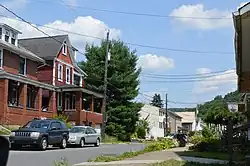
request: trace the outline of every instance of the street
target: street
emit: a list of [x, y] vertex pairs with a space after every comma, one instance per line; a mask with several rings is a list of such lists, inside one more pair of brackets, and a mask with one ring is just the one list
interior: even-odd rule
[[74, 164], [75, 164], [88, 161], [89, 158], [93, 158], [100, 155], [111, 155], [120, 154], [127, 151], [132, 151], [139, 150], [143, 149], [144, 145], [142, 144], [104, 144], [99, 147], [95, 147], [75, 148], [68, 148], [63, 150], [59, 149], [50, 149], [46, 151], [20, 150], [22, 151], [11, 151], [9, 157], [8, 166], [18, 166], [22, 165], [27, 166], [53, 166], [53, 162], [56, 160], [60, 160], [62, 158], [60, 157], [65, 157], [68, 161], [70, 166]]

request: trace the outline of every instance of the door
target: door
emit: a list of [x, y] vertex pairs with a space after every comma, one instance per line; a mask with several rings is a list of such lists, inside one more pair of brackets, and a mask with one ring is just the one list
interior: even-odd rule
[[91, 128], [90, 129], [90, 133], [91, 143], [96, 143], [97, 137], [97, 133], [95, 129]]
[[52, 122], [51, 125], [49, 133], [49, 139], [50, 137], [49, 143], [52, 144], [56, 144], [61, 142], [62, 138], [61, 130], [62, 132], [61, 124], [58, 122]]

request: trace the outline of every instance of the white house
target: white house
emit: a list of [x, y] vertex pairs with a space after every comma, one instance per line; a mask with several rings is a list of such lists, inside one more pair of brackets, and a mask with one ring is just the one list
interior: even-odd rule
[[140, 119], [144, 119], [148, 121], [150, 130], [148, 134], [145, 136], [148, 138], [153, 138], [164, 137], [164, 116], [160, 116], [159, 111], [160, 108], [153, 106], [145, 104], [141, 109], [140, 114]]

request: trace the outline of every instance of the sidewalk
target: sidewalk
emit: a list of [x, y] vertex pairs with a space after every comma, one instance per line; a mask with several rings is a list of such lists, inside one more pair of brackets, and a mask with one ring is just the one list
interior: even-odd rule
[[163, 151], [153, 152], [147, 153], [128, 159], [122, 161], [104, 162], [95, 162], [91, 163], [91, 162], [80, 163], [73, 166], [87, 166], [85, 165], [92, 166], [96, 165], [101, 166], [105, 166], [109, 165], [116, 166], [148, 166], [154, 163], [162, 162], [167, 160], [171, 160], [188, 161], [204, 163], [208, 164], [212, 163], [225, 164], [228, 162], [226, 161], [220, 160], [208, 159], [192, 157], [182, 157], [178, 156], [175, 152], [179, 152], [188, 150], [188, 147], [183, 147], [185, 148], [175, 148]]

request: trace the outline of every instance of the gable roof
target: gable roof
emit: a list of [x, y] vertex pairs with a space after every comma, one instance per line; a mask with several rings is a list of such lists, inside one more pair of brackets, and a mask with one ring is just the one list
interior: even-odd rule
[[68, 36], [69, 35], [61, 35], [57, 36], [53, 36], [53, 38], [49, 37], [41, 37], [33, 38], [19, 39], [19, 43], [20, 45], [34, 53], [40, 57], [46, 60], [52, 60], [56, 57], [58, 53], [60, 48], [61, 48], [62, 44]]
[[58, 36], [44, 37], [29, 38], [23, 39], [19, 39], [19, 45], [20, 45], [30, 51], [37, 55], [45, 60], [54, 60], [54, 58], [56, 58], [64, 42], [66, 41], [66, 42], [69, 47], [68, 46], [69, 54], [70, 55], [74, 68], [75, 66], [77, 70], [84, 75], [87, 76], [87, 75], [84, 71], [80, 69], [75, 60], [73, 51], [79, 51], [71, 45], [68, 35], [56, 35]]
[[[175, 113], [176, 112], [170, 111], [168, 110], [167, 112], [171, 114], [176, 117], [181, 118], [182, 118], [182, 117]], [[166, 109], [164, 108], [160, 108], [160, 112], [161, 111], [165, 113], [166, 112]]]

